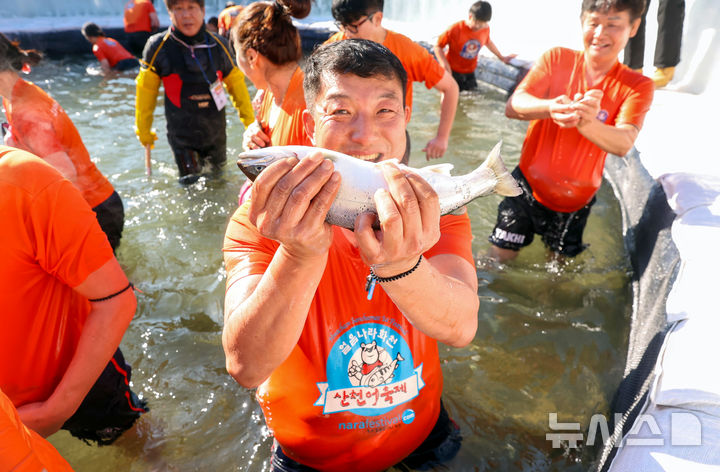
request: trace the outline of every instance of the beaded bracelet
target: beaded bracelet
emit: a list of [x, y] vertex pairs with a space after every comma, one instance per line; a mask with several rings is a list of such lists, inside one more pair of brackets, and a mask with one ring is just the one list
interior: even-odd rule
[[373, 295], [375, 286], [377, 282], [389, 282], [397, 280], [407, 276], [416, 270], [419, 266], [422, 260], [422, 256], [421, 254], [417, 262], [412, 268], [407, 271], [393, 276], [387, 277], [381, 277], [376, 275], [371, 265], [370, 274], [367, 276], [365, 289], [368, 293], [367, 300], [371, 300]]

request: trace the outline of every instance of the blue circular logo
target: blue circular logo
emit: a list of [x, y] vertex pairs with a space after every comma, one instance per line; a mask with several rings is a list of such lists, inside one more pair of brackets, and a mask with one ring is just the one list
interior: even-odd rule
[[404, 411], [402, 415], [402, 419], [403, 423], [408, 424], [412, 423], [413, 422], [415, 418], [415, 414], [414, 410], [410, 409]]

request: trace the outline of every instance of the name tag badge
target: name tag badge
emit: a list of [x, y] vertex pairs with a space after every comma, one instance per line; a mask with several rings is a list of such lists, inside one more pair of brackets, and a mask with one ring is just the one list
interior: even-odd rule
[[226, 105], [228, 103], [228, 99], [225, 93], [222, 82], [219, 80], [217, 80], [211, 84], [210, 89], [211, 95], [216, 105], [218, 110], [222, 110]]

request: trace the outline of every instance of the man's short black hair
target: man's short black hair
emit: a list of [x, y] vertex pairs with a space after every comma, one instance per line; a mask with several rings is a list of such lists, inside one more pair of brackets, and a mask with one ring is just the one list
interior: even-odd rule
[[384, 4], [384, 0], [333, 0], [331, 9], [334, 20], [344, 25], [352, 24], [364, 17], [374, 13], [383, 11]]
[[407, 74], [400, 60], [389, 50], [384, 46], [373, 41], [361, 39], [349, 39], [321, 45], [307, 58], [304, 70], [305, 74], [303, 85], [307, 108], [310, 110], [323, 86], [323, 76], [327, 74], [340, 75], [351, 74], [364, 78], [372, 78], [377, 77], [389, 80], [396, 80], [401, 84], [403, 105], [405, 105], [405, 99], [407, 84]]
[[582, 5], [581, 16], [588, 12], [595, 12], [606, 13], [612, 10], [620, 12], [628, 10], [631, 22], [641, 17], [645, 10], [646, 6], [646, 0], [583, 0]]
[[492, 17], [492, 8], [490, 4], [486, 1], [481, 0], [476, 2], [471, 6], [469, 10], [469, 14], [477, 21], [489, 22]]

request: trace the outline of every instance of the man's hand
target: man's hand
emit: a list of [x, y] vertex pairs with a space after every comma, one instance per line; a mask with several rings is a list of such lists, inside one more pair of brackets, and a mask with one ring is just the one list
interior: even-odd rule
[[562, 95], [555, 98], [549, 106], [548, 110], [551, 118], [556, 124], [562, 128], [572, 128], [577, 126], [580, 118], [575, 112], [573, 108], [573, 103], [566, 95]]
[[576, 94], [572, 107], [579, 118], [579, 122], [578, 126], [583, 126], [596, 120], [601, 108], [601, 102], [603, 95], [603, 91], [596, 89], [592, 89], [585, 92], [585, 94]]
[[426, 153], [426, 160], [441, 158], [447, 150], [448, 144], [448, 140], [437, 136], [430, 140], [422, 151]]
[[274, 163], [264, 170], [254, 182], [248, 216], [250, 220], [258, 229], [262, 235], [280, 242], [287, 254], [294, 258], [305, 259], [320, 256], [324, 257], [332, 242], [332, 229], [325, 219], [340, 186], [340, 175], [333, 171], [334, 167], [331, 161], [323, 159], [322, 154], [318, 152], [304, 159], [288, 158]]
[[436, 244], [440, 236], [439, 224], [440, 218], [440, 209], [437, 195], [431, 186], [423, 179], [411, 171], [403, 171], [394, 164], [387, 163], [382, 166], [389, 190], [379, 189], [374, 196], [381, 230], [375, 230], [371, 227], [376, 217], [369, 213], [360, 214], [355, 223], [355, 233], [361, 255], [366, 264], [372, 265], [377, 275], [381, 277], [392, 276], [409, 270], [417, 263], [419, 256]]

